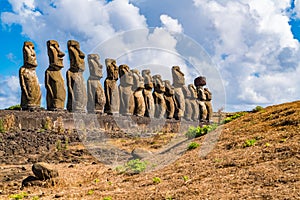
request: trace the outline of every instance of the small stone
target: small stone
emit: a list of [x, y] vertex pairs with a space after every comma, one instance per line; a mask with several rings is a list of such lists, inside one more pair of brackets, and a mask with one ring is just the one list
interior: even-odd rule
[[45, 180], [53, 178], [58, 177], [58, 171], [52, 168], [49, 164], [41, 162], [40, 163], [36, 163], [32, 166], [32, 170], [35, 176], [41, 180]]
[[134, 149], [131, 154], [132, 155], [134, 159], [142, 159], [147, 157], [151, 155], [152, 153], [149, 151], [142, 149]]

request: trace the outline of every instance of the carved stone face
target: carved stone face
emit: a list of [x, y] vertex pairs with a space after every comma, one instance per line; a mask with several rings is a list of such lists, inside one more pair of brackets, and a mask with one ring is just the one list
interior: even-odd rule
[[160, 93], [161, 93], [165, 92], [165, 88], [160, 75], [155, 75], [153, 76], [154, 86], [154, 90]]
[[134, 84], [133, 88], [134, 90], [139, 89], [143, 89], [144, 87], [144, 79], [141, 75], [139, 71], [136, 69], [130, 71], [133, 73]]
[[68, 50], [70, 61], [70, 68], [71, 68], [76, 71], [84, 71], [85, 69], [85, 65], [84, 61], [85, 55], [80, 49], [80, 47], [79, 42], [78, 42], [74, 40], [69, 40], [68, 43]]
[[53, 67], [54, 69], [58, 70], [62, 68], [63, 68], [63, 57], [66, 55], [61, 51], [60, 50], [59, 45], [57, 41], [53, 40], [49, 40], [48, 42], [47, 40], [47, 46], [49, 61], [49, 65]]
[[102, 78], [103, 77], [103, 73], [102, 71], [103, 67], [100, 62], [100, 56], [97, 54], [89, 54], [88, 57], [88, 61], [90, 73], [91, 76], [94, 76], [98, 78]]
[[174, 93], [174, 87], [172, 86], [170, 81], [169, 80], [165, 80], [164, 82], [165, 90], [165, 94], [168, 95], [174, 95], [175, 91]]
[[130, 67], [124, 64], [122, 65], [120, 65], [119, 68], [120, 84], [123, 86], [127, 86], [131, 85], [132, 87], [133, 83], [133, 75], [129, 68]]
[[116, 61], [113, 59], [111, 59], [107, 58], [106, 60], [105, 58], [105, 62], [107, 69], [107, 78], [114, 80], [118, 80], [118, 66], [116, 65]]
[[150, 73], [150, 70], [142, 70], [142, 75], [144, 79], [144, 85], [146, 89], [152, 89], [153, 87], [153, 80]]
[[197, 98], [197, 91], [196, 87], [192, 84], [189, 84], [188, 87], [189, 91], [190, 91], [192, 99], [193, 98]]
[[27, 42], [29, 41], [25, 42], [24, 41], [23, 50], [24, 66], [25, 67], [29, 68], [33, 68], [37, 67], [36, 52], [35, 54], [34, 45], [32, 42]]
[[174, 66], [172, 67], [172, 71], [173, 85], [176, 86], [181, 86], [185, 85], [185, 80], [184, 75], [183, 71], [182, 73], [179, 66]]

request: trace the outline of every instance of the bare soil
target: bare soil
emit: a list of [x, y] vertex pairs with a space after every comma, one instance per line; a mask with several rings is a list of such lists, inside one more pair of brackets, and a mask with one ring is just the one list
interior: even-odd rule
[[[107, 197], [114, 199], [300, 199], [300, 101], [268, 107], [256, 113], [249, 113], [227, 124], [221, 126], [216, 130], [206, 135], [191, 141], [182, 140], [182, 145], [176, 146], [169, 151], [181, 151], [181, 154], [174, 153], [175, 156], [180, 155], [176, 161], [156, 170], [133, 175], [127, 174], [119, 174], [113, 166], [105, 165], [91, 155], [84, 145], [80, 141], [80, 137], [74, 133], [65, 133], [59, 134], [48, 131], [39, 132], [0, 133], [0, 140], [0, 199], [9, 199], [10, 195], [25, 192], [29, 195], [25, 199], [31, 199], [35, 197], [42, 199], [103, 199]], [[117, 146], [129, 155], [134, 148], [142, 148], [155, 153], [167, 146], [169, 141], [177, 135], [171, 134], [163, 134], [147, 138], [117, 138], [111, 142]], [[46, 183], [42, 186], [21, 187], [23, 179], [33, 174], [31, 170], [32, 162], [43, 161], [52, 164], [59, 172], [59, 177]], [[196, 149], [182, 152], [183, 147], [193, 141], [202, 145]], [[64, 145], [66, 136], [69, 138], [67, 148], [57, 149], [57, 139]], [[160, 178], [159, 182], [152, 181], [154, 177]], [[245, 145], [251, 140], [253, 144]], [[168, 159], [166, 156], [158, 159]]]

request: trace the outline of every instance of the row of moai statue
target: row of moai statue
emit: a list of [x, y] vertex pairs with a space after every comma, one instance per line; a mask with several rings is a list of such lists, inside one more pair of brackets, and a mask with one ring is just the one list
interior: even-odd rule
[[[107, 76], [104, 82], [104, 90], [99, 80], [103, 77], [99, 54], [88, 54], [88, 62], [90, 75], [87, 81], [87, 90], [84, 81], [83, 73], [85, 69], [85, 54], [80, 50], [80, 46], [78, 42], [70, 39], [67, 44], [70, 63], [70, 67], [66, 73], [67, 85], [67, 110], [70, 112], [83, 112], [96, 113], [112, 115], [116, 114], [127, 115], [131, 115], [160, 118], [177, 119], [183, 118], [190, 121], [210, 121], [212, 115], [211, 92], [205, 87], [206, 81], [205, 77], [200, 76], [195, 79], [193, 84], [185, 85], [185, 80], [184, 75], [179, 66], [172, 66], [172, 72], [173, 84], [168, 80], [163, 81], [160, 75], [151, 76], [150, 69], [142, 70], [142, 74], [136, 69], [131, 69], [125, 64], [117, 66], [115, 59], [105, 58], [105, 63], [107, 70]], [[49, 59], [49, 66], [45, 72], [45, 79], [47, 110], [54, 111], [64, 110], [66, 96], [66, 92], [64, 80], [60, 71], [63, 67], [63, 57], [66, 55], [60, 50], [58, 42], [50, 39], [47, 43], [47, 47]], [[33, 42], [24, 42], [23, 50], [24, 64], [20, 69], [19, 74], [21, 90], [21, 106], [22, 110], [34, 110], [39, 108], [41, 103], [41, 92], [39, 82], [36, 73], [37, 62]], [[120, 84], [116, 85], [119, 78]]]

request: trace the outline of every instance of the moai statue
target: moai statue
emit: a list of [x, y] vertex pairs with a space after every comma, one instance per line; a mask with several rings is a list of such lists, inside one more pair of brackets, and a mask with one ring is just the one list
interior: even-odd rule
[[166, 110], [166, 105], [164, 97], [165, 88], [160, 75], [155, 75], [153, 76], [154, 88], [153, 95], [155, 106], [155, 117], [158, 118], [164, 118], [164, 117]]
[[191, 95], [190, 98], [190, 100], [191, 108], [193, 112], [192, 111], [192, 115], [191, 117], [193, 121], [198, 121], [199, 119], [199, 104], [197, 98], [197, 90], [195, 86], [193, 85], [195, 84], [189, 84], [188, 87], [189, 90]]
[[182, 88], [183, 93], [185, 98], [185, 106], [184, 119], [188, 121], [191, 121], [192, 120], [192, 116], [193, 112], [191, 102], [191, 95], [190, 91], [187, 86], [184, 85]]
[[119, 87], [120, 101], [120, 114], [125, 115], [125, 116], [132, 115], [134, 111], [134, 97], [132, 88], [133, 84], [133, 75], [129, 68], [130, 67], [124, 64], [119, 66], [119, 71], [120, 83]]
[[67, 80], [68, 93], [67, 110], [70, 112], [84, 112], [86, 111], [87, 99], [86, 89], [84, 81], [83, 73], [85, 69], [85, 63], [84, 61], [85, 55], [80, 49], [80, 47], [79, 42], [73, 40], [69, 40], [67, 44], [68, 46], [68, 50], [70, 62], [70, 67], [66, 74]]
[[175, 112], [174, 117], [179, 120], [180, 118], [184, 116], [185, 108], [185, 98], [183, 93], [182, 88], [185, 84], [184, 72], [183, 74], [183, 71], [182, 73], [179, 66], [173, 66], [172, 69], [173, 87], [174, 87], [176, 104]]
[[63, 110], [64, 108], [65, 101], [66, 97], [66, 90], [63, 77], [61, 73], [61, 69], [64, 67], [63, 64], [63, 57], [66, 55], [60, 50], [58, 42], [54, 40], [51, 40], [47, 41], [47, 48], [49, 60], [49, 66], [47, 70], [45, 72], [45, 85], [47, 92], [46, 96], [47, 106], [47, 110], [54, 111]]
[[118, 66], [116, 65], [116, 61], [113, 59], [108, 58], [104, 60], [106, 61], [105, 62], [107, 70], [107, 77], [105, 80], [104, 84], [104, 88], [106, 100], [105, 109], [104, 107], [104, 112], [110, 115], [114, 115], [119, 113], [120, 100], [119, 95], [119, 90], [117, 85], [118, 75]]
[[205, 103], [206, 99], [205, 91], [203, 87], [204, 86], [206, 85], [206, 78], [202, 76], [200, 76], [195, 79], [194, 80], [194, 85], [196, 86], [197, 90], [197, 95], [200, 111], [199, 118], [200, 122], [205, 122], [207, 118], [207, 111]]
[[175, 95], [174, 88], [171, 84], [169, 80], [165, 80], [164, 83], [165, 88], [164, 97], [166, 105], [166, 118], [168, 119], [172, 119], [174, 117], [175, 107], [175, 100], [174, 93]]
[[145, 103], [146, 108], [145, 111], [145, 117], [148, 117], [153, 118], [154, 116], [155, 110], [155, 106], [153, 97], [152, 93], [153, 85], [153, 81], [150, 72], [150, 70], [146, 69], [148, 70], [142, 70], [142, 75], [144, 79], [144, 88], [143, 92]]
[[143, 94], [144, 84], [144, 80], [140, 73], [137, 69], [132, 70], [131, 71], [133, 74], [133, 84], [134, 82], [132, 89], [134, 92], [134, 115], [139, 116], [144, 116], [146, 108], [145, 103], [144, 97]]
[[212, 106], [211, 99], [212, 101], [212, 94], [209, 90], [208, 88], [204, 88], [204, 94], [205, 92], [206, 99], [205, 103], [207, 111], [207, 115], [206, 120], [209, 122], [213, 121], [212, 120], [213, 111]]
[[100, 82], [100, 80], [103, 76], [103, 75], [102, 71], [103, 67], [100, 62], [100, 56], [97, 54], [89, 54], [88, 57], [88, 62], [90, 74], [89, 78], [87, 81], [87, 94], [88, 98], [87, 109], [89, 113], [92, 113], [103, 114], [104, 110], [105, 101], [106, 101], [105, 97], [104, 90]]
[[20, 68], [19, 73], [19, 78], [21, 90], [21, 106], [22, 110], [34, 110], [40, 108], [41, 100], [41, 92], [38, 78], [35, 70], [37, 66], [37, 63], [36, 56], [34, 48], [34, 44], [31, 42], [25, 41], [23, 47], [23, 57], [24, 63], [22, 67]]

